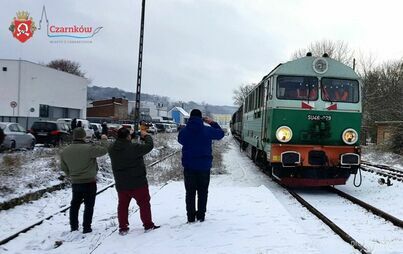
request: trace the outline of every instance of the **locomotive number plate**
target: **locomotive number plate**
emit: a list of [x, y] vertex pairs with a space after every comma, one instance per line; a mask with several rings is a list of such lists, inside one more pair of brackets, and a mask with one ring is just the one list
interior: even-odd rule
[[332, 117], [329, 115], [307, 115], [307, 119], [313, 121], [321, 121], [319, 120], [327, 121], [331, 121]]

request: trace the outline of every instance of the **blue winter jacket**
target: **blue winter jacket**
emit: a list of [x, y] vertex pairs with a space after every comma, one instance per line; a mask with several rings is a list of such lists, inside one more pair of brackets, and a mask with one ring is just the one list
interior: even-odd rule
[[201, 117], [190, 117], [186, 126], [179, 132], [178, 139], [179, 143], [182, 144], [182, 164], [185, 170], [190, 171], [208, 171], [211, 169], [213, 156], [212, 155], [212, 140], [221, 140], [224, 136], [224, 132], [218, 124], [214, 122], [210, 124], [212, 126], [205, 126]]

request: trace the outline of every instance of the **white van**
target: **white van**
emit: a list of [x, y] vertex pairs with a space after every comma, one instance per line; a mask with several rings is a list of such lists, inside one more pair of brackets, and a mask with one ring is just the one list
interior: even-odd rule
[[[88, 138], [90, 139], [94, 137], [94, 131], [91, 126], [89, 121], [84, 119], [81, 119], [77, 118], [76, 120], [78, 125], [78, 122], [81, 122], [81, 125], [84, 129], [86, 133], [86, 138]], [[67, 123], [70, 127], [71, 125], [72, 119], [70, 118], [59, 118], [61, 119], [57, 119], [57, 122]]]

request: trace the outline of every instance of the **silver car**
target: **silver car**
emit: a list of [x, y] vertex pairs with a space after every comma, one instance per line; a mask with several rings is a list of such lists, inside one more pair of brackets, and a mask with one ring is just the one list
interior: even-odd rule
[[0, 148], [5, 149], [13, 149], [26, 148], [33, 149], [36, 143], [36, 139], [35, 138], [31, 133], [27, 133], [24, 127], [23, 127], [17, 123], [5, 122], [0, 122], [0, 128], [2, 128], [6, 136], [3, 143]]

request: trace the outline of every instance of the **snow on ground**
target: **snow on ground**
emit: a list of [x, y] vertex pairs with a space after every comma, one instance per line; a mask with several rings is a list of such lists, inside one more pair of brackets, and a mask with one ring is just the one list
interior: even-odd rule
[[[7, 244], [0, 247], [0, 253], [92, 253], [126, 253], [259, 253], [359, 253], [343, 241], [326, 226], [303, 207], [282, 188], [273, 182], [265, 175], [240, 151], [238, 146], [230, 137], [226, 137], [229, 148], [224, 154], [222, 171], [229, 174], [212, 175], [209, 196], [208, 209], [205, 222], [186, 224], [183, 181], [171, 181], [166, 185], [157, 185], [149, 187], [152, 194], [152, 210], [155, 223], [161, 225], [160, 229], [147, 233], [143, 232], [136, 204], [132, 201], [129, 221], [131, 229], [127, 236], [118, 236], [116, 213], [117, 197], [115, 189], [109, 189], [97, 197], [93, 225], [93, 233], [84, 235], [79, 232], [69, 232], [68, 213], [58, 215]], [[402, 184], [396, 183], [391, 187], [377, 186], [377, 176], [363, 172], [363, 185], [359, 188], [353, 188], [350, 180], [346, 186], [337, 187], [382, 209], [389, 209], [393, 215], [402, 218], [401, 189]], [[16, 225], [34, 221], [43, 214], [52, 213], [70, 200], [71, 193], [67, 190], [52, 193], [48, 199], [41, 200], [0, 213], [1, 222], [0, 230], [4, 232], [8, 225]], [[346, 215], [346, 202], [334, 206], [334, 211], [342, 220]], [[389, 248], [388, 243], [384, 243], [386, 248], [378, 248], [373, 253], [399, 253], [398, 247]], [[373, 232], [378, 229], [363, 225], [364, 232]], [[346, 223], [346, 232], [355, 227], [354, 223]], [[387, 240], [397, 232], [383, 232]], [[169, 171], [169, 163], [165, 163], [162, 167], [164, 171]], [[175, 144], [174, 140], [167, 139], [166, 143]], [[319, 198], [328, 199], [319, 194], [315, 194]], [[11, 233], [6, 231], [0, 238]], [[105, 159], [103, 163], [107, 164], [109, 160]]]
[[396, 154], [388, 152], [385, 152], [381, 151], [374, 146], [372, 145], [368, 145], [370, 146], [364, 146], [362, 149], [362, 159], [366, 161], [370, 162], [374, 164], [384, 164], [403, 171], [403, 156], [401, 155]]
[[212, 186], [209, 191], [208, 213], [205, 222], [186, 224], [186, 212], [184, 208], [184, 188], [182, 183], [175, 182], [168, 185], [159, 193], [153, 197], [153, 212], [156, 223], [161, 224], [161, 228], [155, 231], [144, 234], [138, 219], [138, 215], [132, 216], [131, 220], [136, 222], [128, 235], [122, 237], [116, 232], [103, 242], [94, 253], [216, 253], [321, 253], [312, 247], [309, 239], [301, 228], [297, 226], [294, 220], [278, 202], [266, 187], [226, 187]]
[[351, 176], [346, 185], [342, 186], [335, 187], [374, 206], [398, 218], [403, 219], [403, 183], [396, 181], [392, 180], [393, 186], [381, 185], [378, 183], [378, 179], [382, 177], [375, 174], [370, 173], [366, 172], [362, 172], [362, 183], [360, 187], [354, 187], [353, 182], [353, 176]]
[[0, 202], [6, 201], [12, 198], [18, 197], [27, 193], [62, 183], [61, 179], [57, 179], [61, 176], [61, 172], [57, 170], [58, 161], [56, 156], [57, 151], [41, 147], [36, 147], [34, 151], [21, 151], [8, 154], [0, 154]]
[[300, 195], [322, 213], [350, 235], [359, 243], [365, 247], [372, 253], [398, 253], [403, 250], [403, 230], [390, 222], [386, 222], [385, 220], [350, 202], [341, 198], [336, 194], [330, 194], [326, 191], [304, 189], [306, 190], [297, 190], [298, 194]]
[[[117, 202], [116, 191], [112, 188], [101, 194], [97, 199], [95, 210], [93, 226], [94, 232], [85, 236], [78, 232], [69, 232], [68, 219], [67, 214], [59, 214], [15, 240], [0, 247], [5, 253], [89, 253], [95, 248], [95, 253], [178, 253], [184, 252], [205, 253], [318, 253], [322, 252], [311, 239], [309, 234], [296, 221], [300, 217], [292, 217], [267, 188], [260, 184], [268, 181], [249, 160], [240, 154], [236, 145], [230, 142], [230, 148], [224, 157], [224, 164], [230, 175], [212, 176], [206, 221], [202, 223], [186, 224], [186, 215], [184, 197], [184, 187], [182, 182], [171, 182], [165, 186], [155, 186], [151, 187], [153, 219], [156, 223], [162, 225], [160, 229], [144, 234], [134, 201], [131, 206], [132, 212], [130, 217], [131, 227], [130, 233], [123, 237], [117, 234], [116, 206]], [[347, 253], [355, 252], [350, 247], [336, 237], [329, 235], [329, 239], [335, 242], [330, 245]]]

